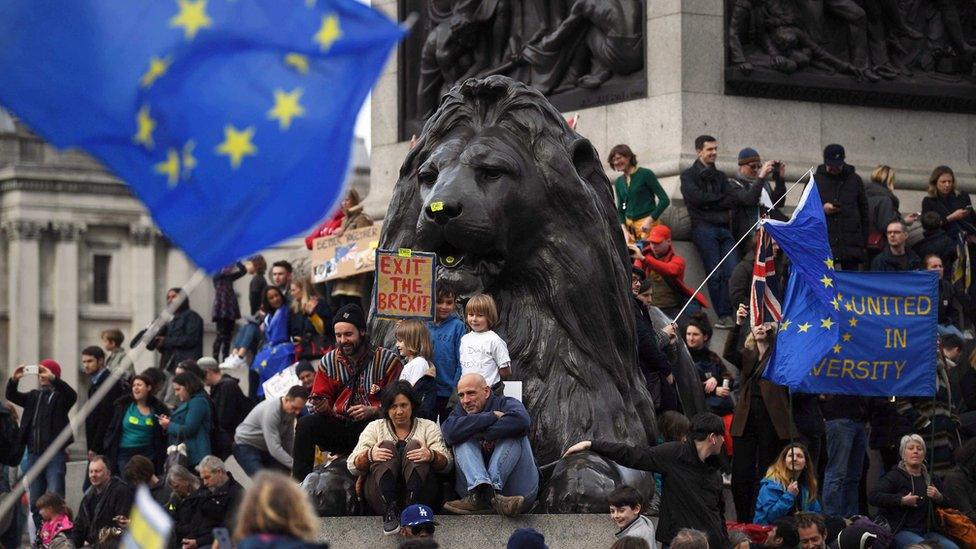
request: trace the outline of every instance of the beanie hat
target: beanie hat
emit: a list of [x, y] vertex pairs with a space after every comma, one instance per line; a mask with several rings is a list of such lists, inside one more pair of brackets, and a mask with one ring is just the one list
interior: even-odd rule
[[360, 306], [356, 304], [347, 304], [339, 309], [333, 318], [333, 326], [338, 323], [343, 322], [352, 324], [357, 327], [360, 331], [365, 332], [366, 330], [366, 323], [364, 314]]
[[548, 549], [543, 534], [532, 528], [519, 528], [514, 531], [510, 537], [507, 544], [507, 549]]
[[52, 359], [45, 359], [41, 361], [40, 360], [39, 365], [43, 366], [53, 373], [56, 378], [60, 378], [62, 369], [59, 363]]
[[746, 147], [741, 150], [738, 155], [738, 165], [740, 166], [749, 164], [753, 162], [760, 162], [761, 160], [759, 153], [753, 148]]

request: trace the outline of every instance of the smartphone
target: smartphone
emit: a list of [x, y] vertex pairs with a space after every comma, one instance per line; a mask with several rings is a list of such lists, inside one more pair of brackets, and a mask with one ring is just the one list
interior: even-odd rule
[[728, 379], [724, 379], [722, 383], [722, 387], [726, 389], [729, 389], [730, 385], [730, 380]]
[[218, 528], [213, 528], [212, 533], [214, 539], [219, 549], [232, 549], [233, 546], [231, 542], [231, 538], [228, 529], [224, 527], [216, 527]]
[[39, 365], [25, 365], [23, 371], [24, 375], [39, 375]]

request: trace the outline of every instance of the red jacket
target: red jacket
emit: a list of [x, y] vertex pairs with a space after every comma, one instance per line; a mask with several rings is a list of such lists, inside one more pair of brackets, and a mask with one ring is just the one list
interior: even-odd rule
[[[670, 248], [665, 256], [657, 259], [654, 255], [649, 245], [644, 250], [644, 259], [641, 261], [635, 261], [635, 267], [642, 268], [648, 274], [653, 271], [665, 278], [673, 279], [674, 283], [683, 293], [686, 298], [692, 296], [695, 291], [691, 288], [686, 286], [683, 280], [683, 276], [685, 271], [685, 262], [683, 258], [675, 254], [673, 246]], [[709, 307], [707, 300], [701, 292], [695, 294], [695, 299], [705, 308]]]
[[315, 239], [325, 236], [332, 236], [341, 227], [345, 216], [343, 211], [340, 209], [334, 213], [332, 217], [326, 220], [312, 231], [305, 239], [307, 249], [311, 250]]
[[[367, 404], [374, 407], [380, 407], [379, 392], [371, 394], [370, 388], [376, 384], [381, 390], [389, 383], [398, 379], [403, 365], [396, 354], [389, 350], [381, 347], [376, 347], [362, 357], [359, 363], [355, 364], [337, 349], [330, 351], [321, 359], [317, 369], [311, 393], [314, 396], [327, 399], [332, 405], [333, 414], [345, 415], [349, 406], [359, 404]], [[365, 364], [363, 373], [359, 379], [349, 383], [349, 377]]]

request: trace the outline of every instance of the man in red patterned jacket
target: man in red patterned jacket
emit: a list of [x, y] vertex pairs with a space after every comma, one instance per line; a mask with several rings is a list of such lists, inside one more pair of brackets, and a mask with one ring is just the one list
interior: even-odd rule
[[293, 477], [301, 481], [311, 472], [314, 458], [315, 446], [334, 453], [348, 454], [355, 446], [361, 433], [369, 422], [382, 417], [378, 392], [370, 391], [374, 384], [382, 390], [388, 383], [398, 379], [403, 365], [395, 352], [379, 347], [373, 347], [368, 340], [364, 313], [358, 305], [350, 304], [339, 309], [332, 321], [336, 337], [336, 348], [322, 358], [315, 376], [309, 401], [313, 406], [314, 412], [298, 420], [294, 444]]

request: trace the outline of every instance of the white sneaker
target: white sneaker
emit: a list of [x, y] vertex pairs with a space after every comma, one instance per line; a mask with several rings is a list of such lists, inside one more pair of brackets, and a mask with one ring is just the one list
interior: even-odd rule
[[220, 366], [221, 369], [235, 369], [239, 367], [246, 366], [244, 359], [235, 354], [230, 354]]

